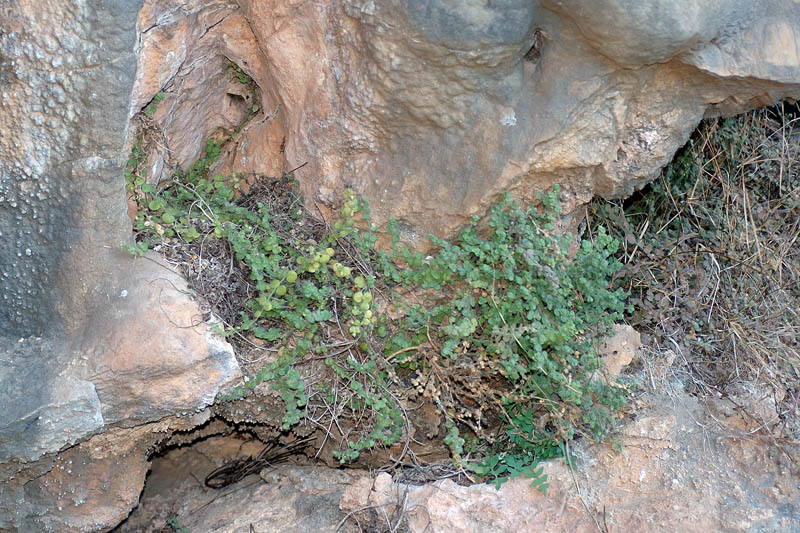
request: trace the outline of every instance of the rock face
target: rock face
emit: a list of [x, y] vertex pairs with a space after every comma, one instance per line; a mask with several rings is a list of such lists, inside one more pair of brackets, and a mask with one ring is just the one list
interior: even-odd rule
[[[346, 0], [342, 2], [267, 1], [183, 2], [179, 11], [171, 0], [147, 0], [140, 19], [142, 45], [134, 102], [140, 109], [162, 88], [168, 94], [162, 128], [176, 166], [186, 165], [200, 151], [199, 139], [211, 135], [230, 115], [231, 101], [242, 102], [219, 81], [221, 57], [234, 61], [257, 82], [261, 112], [237, 140], [237, 152], [219, 170], [271, 173], [309, 163], [298, 175], [307, 197], [328, 205], [344, 187], [354, 187], [369, 199], [377, 222], [397, 217], [411, 242], [430, 233], [447, 234], [509, 190], [526, 199], [557, 182], [564, 186], [568, 210], [594, 195], [624, 196], [646, 183], [668, 161], [703, 117], [736, 113], [800, 94], [800, 3], [789, 1], [724, 2], [720, 5], [691, 0], [676, 2], [514, 0], [490, 6], [460, 0], [443, 4], [426, 0]], [[177, 128], [181, 112], [202, 119], [189, 131]]]
[[320, 466], [277, 465], [221, 490], [209, 490], [197, 482], [222, 463], [258, 454], [260, 446], [255, 442], [216, 437], [172, 451], [154, 461], [152, 472], [138, 508], [120, 528], [120, 532], [158, 530], [169, 518], [192, 531], [260, 531], [387, 531], [400, 524], [396, 531], [485, 533], [633, 531], [638, 532], [794, 532], [800, 519], [800, 473], [791, 459], [750, 440], [745, 431], [722, 430], [717, 422], [733, 423], [737, 419], [718, 413], [712, 416], [688, 394], [675, 391], [671, 396], [645, 397], [647, 405], [621, 426], [617, 452], [608, 445], [593, 445], [585, 441], [571, 444], [576, 466], [574, 477], [560, 458], [543, 464], [550, 485], [545, 495], [531, 486], [528, 479], [507, 481], [499, 491], [487, 484], [461, 486], [448, 479], [418, 486], [395, 482], [389, 473], [371, 475], [364, 471], [334, 470]]
[[411, 532], [569, 532], [622, 531], [665, 532], [670, 531], [795, 532], [800, 516], [800, 494], [797, 469], [788, 457], [775, 457], [767, 450], [732, 434], [719, 433], [714, 422], [692, 398], [680, 393], [676, 397], [648, 400], [657, 405], [642, 412], [621, 430], [619, 452], [613, 452], [607, 444], [576, 448], [575, 479], [561, 460], [550, 461], [545, 466], [550, 486], [545, 497], [525, 479], [511, 480], [498, 491], [487, 485], [459, 486], [447, 479], [422, 487], [406, 487], [393, 483], [388, 474], [360, 481], [347, 489], [340, 502], [342, 509], [349, 512], [369, 505], [383, 507], [389, 515], [398, 503], [404, 500]]
[[126, 215], [123, 173], [131, 92], [136, 74], [136, 24], [140, 1], [86, 0], [67, 2], [37, 1], [4, 2], [0, 7], [0, 290], [0, 502], [0, 530], [45, 531], [91, 531], [110, 528], [124, 518], [138, 498], [148, 466], [148, 449], [177, 429], [188, 429], [204, 420], [174, 417], [194, 413], [210, 404], [218, 391], [241, 377], [230, 346], [215, 337], [182, 278], [152, 257], [135, 259], [119, 245], [131, 239], [130, 222]]
[[229, 459], [257, 455], [264, 444], [234, 438], [213, 437], [188, 447], [176, 449], [153, 461], [153, 468], [139, 506], [118, 529], [119, 533], [158, 531], [171, 519], [190, 531], [250, 531], [250, 523], [256, 531], [332, 531], [341, 516], [339, 501], [348, 486], [368, 478], [368, 473], [358, 470], [337, 470], [319, 467], [284, 465], [263, 471], [262, 476], [252, 475], [235, 485], [212, 491], [196, 482]]
[[406, 239], [414, 243], [427, 233], [447, 234], [509, 190], [526, 199], [555, 183], [563, 184], [567, 210], [597, 194], [623, 196], [652, 177], [704, 116], [733, 113], [800, 94], [800, 4], [790, 0], [708, 3], [687, 0], [676, 2], [513, 0], [487, 5], [464, 0], [341, 0], [146, 0], [17, 0], [0, 6], [0, 406], [0, 529], [94, 530], [111, 527], [133, 504], [147, 465], [147, 450], [177, 428], [188, 429], [204, 420], [173, 417], [205, 408], [219, 389], [240, 376], [229, 348], [215, 338], [179, 277], [146, 259], [135, 260], [119, 248], [131, 235], [122, 182], [130, 120], [151, 140], [151, 179], [158, 180], [199, 157], [204, 138], [228, 135], [252, 115], [218, 164], [218, 171], [277, 173], [307, 163], [297, 174], [310, 206], [331, 207], [344, 187], [353, 187], [369, 199], [377, 223], [398, 217]]
[[62, 452], [56, 456], [49, 456], [31, 465], [25, 465], [0, 488], [0, 529], [7, 531], [37, 532], [42, 531], [107, 531], [123, 520], [138, 501], [149, 466], [148, 449], [157, 441], [167, 439], [172, 432], [190, 429], [208, 418], [202, 415], [192, 418], [177, 419], [173, 417], [131, 429], [121, 428], [110, 429]]
[[107, 1], [68, 3], [47, 1], [3, 3], [0, 11], [0, 169], [0, 293], [3, 299], [0, 309], [0, 332], [10, 337], [41, 336], [47, 331], [73, 333], [83, 326], [96, 303], [115, 291], [123, 255], [118, 243], [130, 239], [120, 173], [126, 157], [121, 151], [126, 134], [130, 92], [135, 75], [135, 17], [141, 2]]
[[604, 340], [597, 348], [598, 354], [603, 360], [604, 371], [610, 376], [619, 376], [622, 370], [633, 361], [642, 345], [640, 333], [628, 325], [616, 324], [613, 329], [613, 334]]
[[187, 430], [207, 421], [210, 413], [201, 410], [212, 403], [216, 394], [242, 377], [231, 347], [213, 334], [197, 304], [188, 300], [186, 282], [153, 257], [138, 260], [113, 302], [91, 318], [82, 335], [65, 343], [27, 337], [11, 344], [11, 350], [0, 354], [3, 369], [0, 402], [7, 407], [0, 414], [0, 528], [27, 531], [93, 531], [112, 527], [121, 521], [138, 501], [149, 465], [149, 450], [178, 430]]

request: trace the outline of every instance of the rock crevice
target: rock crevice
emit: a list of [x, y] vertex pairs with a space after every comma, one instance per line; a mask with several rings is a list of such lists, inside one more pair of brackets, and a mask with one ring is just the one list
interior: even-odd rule
[[401, 220], [404, 240], [420, 244], [430, 232], [446, 237], [509, 191], [526, 201], [558, 182], [568, 212], [596, 195], [623, 197], [646, 183], [666, 164], [703, 117], [733, 114], [800, 95], [800, 3], [788, 0], [700, 2], [511, 0], [486, 6], [467, 0], [302, 1], [298, 0], [74, 0], [20, 0], [0, 5], [0, 395], [0, 461], [0, 528], [98, 530], [110, 528], [134, 505], [147, 469], [147, 449], [177, 427], [190, 428], [218, 391], [241, 377], [229, 347], [211, 334], [213, 328], [179, 276], [146, 259], [133, 259], [119, 244], [132, 241], [125, 197], [124, 168], [132, 144], [149, 142], [148, 178], [157, 184], [202, 156], [205, 140], [238, 132], [214, 172], [276, 175], [306, 163], [296, 174], [309, 206], [333, 209], [345, 187], [364, 194], [380, 227], [391, 217]]

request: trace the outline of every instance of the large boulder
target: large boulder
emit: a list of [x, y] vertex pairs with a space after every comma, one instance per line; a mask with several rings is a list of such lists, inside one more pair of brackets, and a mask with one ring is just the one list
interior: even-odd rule
[[35, 1], [4, 2], [0, 8], [0, 296], [0, 493], [0, 530], [45, 531], [88, 531], [110, 528], [122, 519], [137, 500], [148, 466], [148, 449], [177, 429], [186, 429], [204, 421], [197, 412], [210, 404], [218, 391], [241, 377], [230, 346], [216, 337], [181, 276], [154, 257], [135, 258], [120, 247], [131, 240], [123, 177], [130, 97], [136, 72], [137, 18], [141, 2], [105, 0]]
[[60, 341], [46, 336], [4, 341], [11, 347], [0, 352], [0, 403], [6, 407], [0, 413], [0, 530], [11, 528], [26, 531], [56, 530], [87, 531], [106, 529], [120, 522], [137, 502], [148, 470], [150, 452], [175, 431], [188, 430], [206, 422], [210, 415], [205, 408], [212, 403], [217, 393], [240, 379], [241, 374], [230, 345], [216, 337], [196, 302], [189, 300], [186, 281], [155, 258], [148, 256], [131, 265], [121, 292], [110, 297], [111, 301], [90, 318], [80, 334]]
[[559, 458], [541, 464], [549, 485], [546, 496], [523, 477], [506, 482], [498, 491], [491, 483], [464, 486], [453, 481], [465, 477], [454, 475], [422, 485], [407, 482], [434, 475], [434, 468], [396, 469], [394, 478], [387, 472], [371, 474], [360, 470], [331, 469], [318, 465], [271, 465], [259, 473], [223, 490], [211, 491], [196, 481], [223, 463], [257, 454], [261, 446], [234, 436], [210, 438], [174, 450], [156, 460], [139, 506], [120, 529], [121, 533], [161, 527], [168, 519], [191, 531], [256, 531], [402, 531], [454, 533], [593, 532], [602, 531], [639, 532], [796, 532], [800, 499], [797, 467], [788, 456], [756, 441], [730, 426], [737, 417], [712, 412], [686, 393], [676, 390], [664, 395], [646, 395], [646, 405], [622, 423], [614, 445], [590, 443], [587, 439], [571, 443], [574, 472]]
[[499, 491], [485, 483], [462, 487], [448, 479], [419, 487], [393, 483], [388, 473], [379, 474], [376, 479], [359, 479], [344, 491], [339, 506], [348, 513], [373, 506], [390, 517], [398, 506], [404, 505], [410, 532], [575, 532], [616, 531], [659, 532], [676, 531], [698, 533], [710, 531], [747, 532], [796, 532], [800, 499], [797, 470], [788, 456], [723, 429], [715, 418], [686, 393], [674, 390], [671, 397], [648, 397], [649, 406], [638, 413], [636, 420], [622, 424], [614, 452], [608, 444], [573, 444], [574, 472], [560, 458], [541, 465], [548, 476], [547, 497], [533, 487], [529, 479], [520, 478], [507, 482]]
[[[201, 139], [228, 126], [242, 97], [220, 80], [220, 66], [231, 60], [255, 80], [261, 100], [259, 114], [240, 134], [221, 171], [274, 173], [307, 163], [297, 174], [311, 208], [333, 205], [340, 190], [351, 186], [368, 197], [376, 222], [399, 218], [407, 240], [420, 241], [430, 232], [445, 236], [507, 192], [534, 199], [537, 191], [560, 182], [569, 210], [596, 195], [623, 197], [653, 178], [687, 139], [702, 117], [733, 114], [800, 95], [800, 4], [791, 0], [738, 2], [604, 0], [600, 2], [511, 0], [489, 5], [462, 0], [444, 3], [430, 0], [355, 0], [315, 2], [239, 0], [235, 2], [183, 2], [177, 11], [172, 0], [148, 0], [141, 14], [142, 41], [133, 110], [142, 108], [162, 89], [168, 97], [156, 117], [172, 160], [154, 160], [154, 171], [166, 173], [191, 162], [202, 150]], [[191, 119], [194, 128], [180, 127]]]

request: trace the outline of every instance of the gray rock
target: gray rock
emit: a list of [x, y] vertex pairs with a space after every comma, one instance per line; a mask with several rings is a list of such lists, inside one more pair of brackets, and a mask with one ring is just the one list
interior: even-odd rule
[[0, 10], [0, 73], [0, 102], [0, 290], [4, 301], [0, 309], [0, 330], [11, 336], [59, 336], [60, 332], [75, 332], [84, 324], [93, 307], [112, 293], [124, 259], [119, 243], [131, 239], [122, 179], [129, 98], [136, 70], [135, 25], [141, 1], [85, 0], [68, 4], [56, 1], [5, 3]]
[[141, 0], [83, 0], [72, 2], [38, 1], [3, 2], [0, 11], [0, 298], [0, 505], [0, 530], [43, 531], [90, 531], [108, 529], [124, 518], [139, 496], [148, 464], [147, 450], [177, 429], [187, 429], [206, 421], [195, 414], [213, 402], [216, 393], [242, 377], [230, 346], [214, 335], [182, 278], [154, 258], [136, 260], [119, 245], [132, 239], [123, 180], [131, 92], [136, 72], [136, 26]]
[[[391, 216], [404, 223], [406, 240], [422, 245], [426, 234], [451, 235], [474, 214], [481, 214], [507, 190], [528, 201], [557, 182], [562, 186], [567, 212], [596, 195], [622, 198], [653, 179], [704, 117], [735, 114], [789, 97], [800, 98], [800, 4], [789, 0], [738, 2], [604, 0], [596, 3], [579, 0], [508, 1], [485, 4], [462, 0], [444, 3], [427, 0], [348, 1], [324, 5], [278, 3], [271, 14], [265, 14], [257, 1], [241, 0], [239, 9], [217, 26], [211, 24], [211, 13], [190, 12], [150, 31], [144, 40], [134, 101], [144, 103], [159, 90], [145, 79], [180, 85], [185, 77], [176, 71], [164, 77], [161, 58], [184, 53], [196, 68], [207, 65], [208, 94], [214, 94], [215, 65], [201, 54], [215, 38], [220, 52], [244, 67], [260, 87], [266, 122], [250, 126], [240, 135], [237, 156], [219, 171], [257, 171], [271, 167], [264, 161], [280, 161], [286, 170], [305, 162], [309, 164], [296, 174], [307, 198], [333, 205], [337, 192], [352, 186], [369, 199], [374, 220], [381, 225]], [[175, 154], [185, 152], [199, 132], [169, 131], [165, 142]], [[161, 13], [171, 12], [169, 0], [155, 1], [147, 18], [156, 24]], [[205, 120], [197, 125], [206, 137], [219, 121]], [[181, 123], [179, 106], [166, 125]], [[180, 47], [174, 46], [175, 35], [185, 36]], [[182, 113], [195, 113], [188, 104]]]
[[38, 339], [21, 339], [17, 341], [5, 340], [11, 345], [11, 349], [0, 354], [0, 365], [3, 369], [0, 391], [0, 402], [7, 407], [0, 411], [0, 464], [12, 460], [35, 461], [43, 455], [60, 449], [90, 435], [102, 427], [104, 423], [99, 399], [93, 383], [83, 379], [58, 366], [50, 344]]
[[[240, 376], [229, 348], [190, 318], [200, 312], [178, 277], [148, 262], [134, 262], [118, 245], [131, 239], [122, 181], [129, 118], [169, 82], [176, 82], [206, 107], [225, 106], [224, 56], [235, 60], [259, 84], [262, 113], [238, 138], [241, 151], [218, 170], [258, 170], [262, 162], [277, 161], [287, 169], [308, 161], [299, 177], [306, 198], [329, 202], [347, 185], [366, 195], [377, 223], [398, 217], [412, 243], [429, 233], [449, 234], [508, 190], [525, 199], [557, 182], [563, 185], [567, 210], [596, 195], [623, 196], [646, 183], [672, 156], [703, 117], [736, 113], [788, 97], [800, 98], [800, 4], [789, 0], [701, 2], [511, 0], [484, 5], [470, 1], [412, 1], [276, 2], [269, 12], [253, 0], [213, 1], [133, 0], [19, 0], [0, 4], [0, 335], [4, 346], [0, 360], [0, 446], [0, 481], [9, 481], [0, 499], [0, 528], [107, 529], [132, 506], [147, 470], [146, 449], [173, 431], [156, 420], [204, 408], [219, 389]], [[203, 109], [204, 122], [191, 129], [196, 105], [171, 106], [168, 146], [188, 159], [199, 150], [196, 140], [235, 122], [245, 109]], [[84, 475], [103, 479], [109, 491], [87, 486], [56, 465], [66, 456], [82, 462]], [[86, 492], [65, 519], [57, 508], [79, 489]], [[115, 466], [129, 475], [116, 480]], [[216, 82], [206, 94], [203, 83]]]

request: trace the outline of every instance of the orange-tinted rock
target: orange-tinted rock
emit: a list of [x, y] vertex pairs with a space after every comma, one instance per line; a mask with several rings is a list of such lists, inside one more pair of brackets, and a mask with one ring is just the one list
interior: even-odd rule
[[89, 323], [88, 332], [79, 349], [86, 361], [87, 378], [95, 385], [106, 424], [121, 422], [128, 425], [153, 421], [165, 416], [192, 413], [211, 404], [218, 393], [242, 378], [231, 346], [213, 332], [214, 327], [197, 303], [186, 297], [190, 294], [185, 280], [153, 253], [138, 261], [113, 307], [97, 314]]
[[[54, 529], [104, 529], [122, 515], [142, 481], [147, 446], [162, 436], [148, 424], [167, 416], [204, 408], [219, 388], [239, 376], [228, 351], [209, 336], [208, 325], [193, 323], [199, 310], [177, 278], [121, 251], [119, 242], [131, 240], [123, 180], [129, 119], [165, 92], [143, 120], [152, 151], [150, 178], [159, 179], [199, 157], [207, 137], [229, 135], [252, 113], [217, 170], [274, 173], [308, 162], [297, 174], [309, 202], [332, 203], [343, 188], [351, 186], [369, 198], [377, 223], [396, 216], [412, 243], [432, 232], [447, 234], [509, 190], [526, 199], [555, 182], [564, 185], [567, 210], [596, 194], [625, 195], [651, 178], [685, 140], [701, 117], [733, 113], [800, 94], [797, 46], [800, 3], [787, 1], [664, 2], [512, 0], [498, 4], [417, 0], [329, 0], [149, 1], [139, 10], [141, 2], [22, 0], [0, 4], [0, 331], [2, 338], [0, 416], [0, 529], [23, 528], [31, 517]], [[610, 522], [634, 530], [668, 522], [675, 529], [781, 529], [797, 512], [795, 488], [762, 452], [698, 440], [695, 426], [678, 418], [668, 437], [636, 437], [622, 466], [601, 454], [590, 469], [609, 481], [602, 495], [588, 494], [592, 506], [608, 505]], [[87, 458], [84, 445], [107, 436], [111, 424], [121, 431], [107, 455], [85, 464], [84, 476], [100, 482], [83, 484], [51, 466]], [[74, 512], [60, 514], [58, 502], [75, 504], [83, 496], [95, 503]], [[226, 60], [230, 59], [255, 81], [255, 91], [239, 81]], [[690, 467], [664, 470], [671, 452], [679, 454]], [[631, 500], [632, 471], [647, 466]], [[751, 395], [762, 415], [769, 406], [758, 391]]]
[[[16, 399], [5, 397], [15, 408], [5, 410], [0, 443], [0, 474], [5, 482], [0, 491], [0, 528], [41, 529], [91, 531], [111, 528], [123, 519], [138, 500], [149, 465], [149, 453], [154, 445], [169, 438], [173, 431], [190, 429], [207, 421], [209, 414], [202, 410], [212, 403], [217, 393], [242, 378], [230, 345], [213, 333], [213, 327], [196, 302], [190, 300], [186, 281], [153, 254], [136, 260], [130, 257], [129, 274], [123, 277], [122, 290], [89, 320], [80, 338], [64, 344], [49, 343], [42, 355], [55, 354], [45, 367], [37, 358], [28, 362], [34, 372], [24, 372], [16, 379], [30, 391]], [[2, 392], [15, 396], [16, 386]]]
[[181, 419], [170, 417], [159, 422], [141, 425], [135, 428], [115, 428], [38, 462], [45, 469], [37, 475], [24, 470], [4, 483], [0, 489], [0, 525], [4, 530], [33, 531], [93, 531], [108, 530], [123, 520], [138, 502], [150, 464], [148, 456], [150, 448], [169, 437], [172, 432], [187, 430], [208, 420], [207, 413]]
[[[210, 117], [224, 101], [217, 58], [221, 53], [241, 66], [257, 83], [265, 115], [275, 122], [269, 136], [255, 128], [243, 132], [237, 141], [242, 152], [218, 169], [271, 173], [308, 163], [297, 175], [308, 201], [332, 204], [346, 186], [365, 194], [378, 224], [392, 216], [404, 222], [406, 240], [420, 242], [428, 233], [450, 234], [473, 214], [482, 213], [506, 190], [527, 199], [556, 183], [563, 185], [567, 212], [594, 195], [624, 196], [646, 183], [667, 163], [704, 116], [737, 113], [787, 97], [800, 97], [800, 60], [794, 51], [800, 31], [800, 4], [786, 1], [773, 4], [725, 2], [721, 11], [703, 2], [673, 3], [604, 0], [602, 4], [517, 0], [487, 7], [460, 1], [446, 6], [419, 0], [316, 2], [241, 0], [236, 5], [219, 2], [175, 12], [169, 0], [151, 0], [145, 11], [136, 110], [163, 87], [187, 104], [169, 108], [165, 121], [178, 124], [183, 113], [196, 118], [192, 132], [166, 126], [168, 147], [183, 155], [199, 148], [198, 137], [209, 136], [220, 121]], [[196, 66], [191, 76], [172, 67], [173, 76], [163, 75], [162, 59], [172, 46], [174, 56]], [[188, 78], [194, 80], [184, 96], [180, 91]]]
[[618, 376], [625, 367], [633, 361], [642, 345], [640, 334], [629, 325], [615, 324], [613, 330], [613, 334], [603, 340], [598, 348], [598, 354], [602, 359], [605, 372], [610, 376]]
[[[407, 506], [411, 531], [452, 532], [595, 532], [599, 527], [614, 531], [659, 532], [757, 531], [791, 532], [796, 530], [800, 492], [798, 472], [788, 459], [777, 457], [764, 445], [725, 437], [715, 432], [719, 430], [691, 397], [678, 393], [677, 398], [649, 399], [656, 407], [649, 408], [622, 428], [620, 438], [621, 452], [613, 452], [608, 445], [583, 446], [573, 444], [572, 452], [577, 456], [574, 477], [561, 459], [544, 464], [550, 486], [546, 497], [523, 478], [509, 481], [498, 491], [487, 485], [459, 486], [447, 479], [422, 487], [408, 487]], [[380, 474], [377, 480], [361, 480], [346, 490], [340, 501], [343, 510], [350, 511], [369, 505], [381, 505], [390, 513], [407, 487], [390, 483], [388, 474]], [[667, 407], [676, 401], [674, 410]]]

